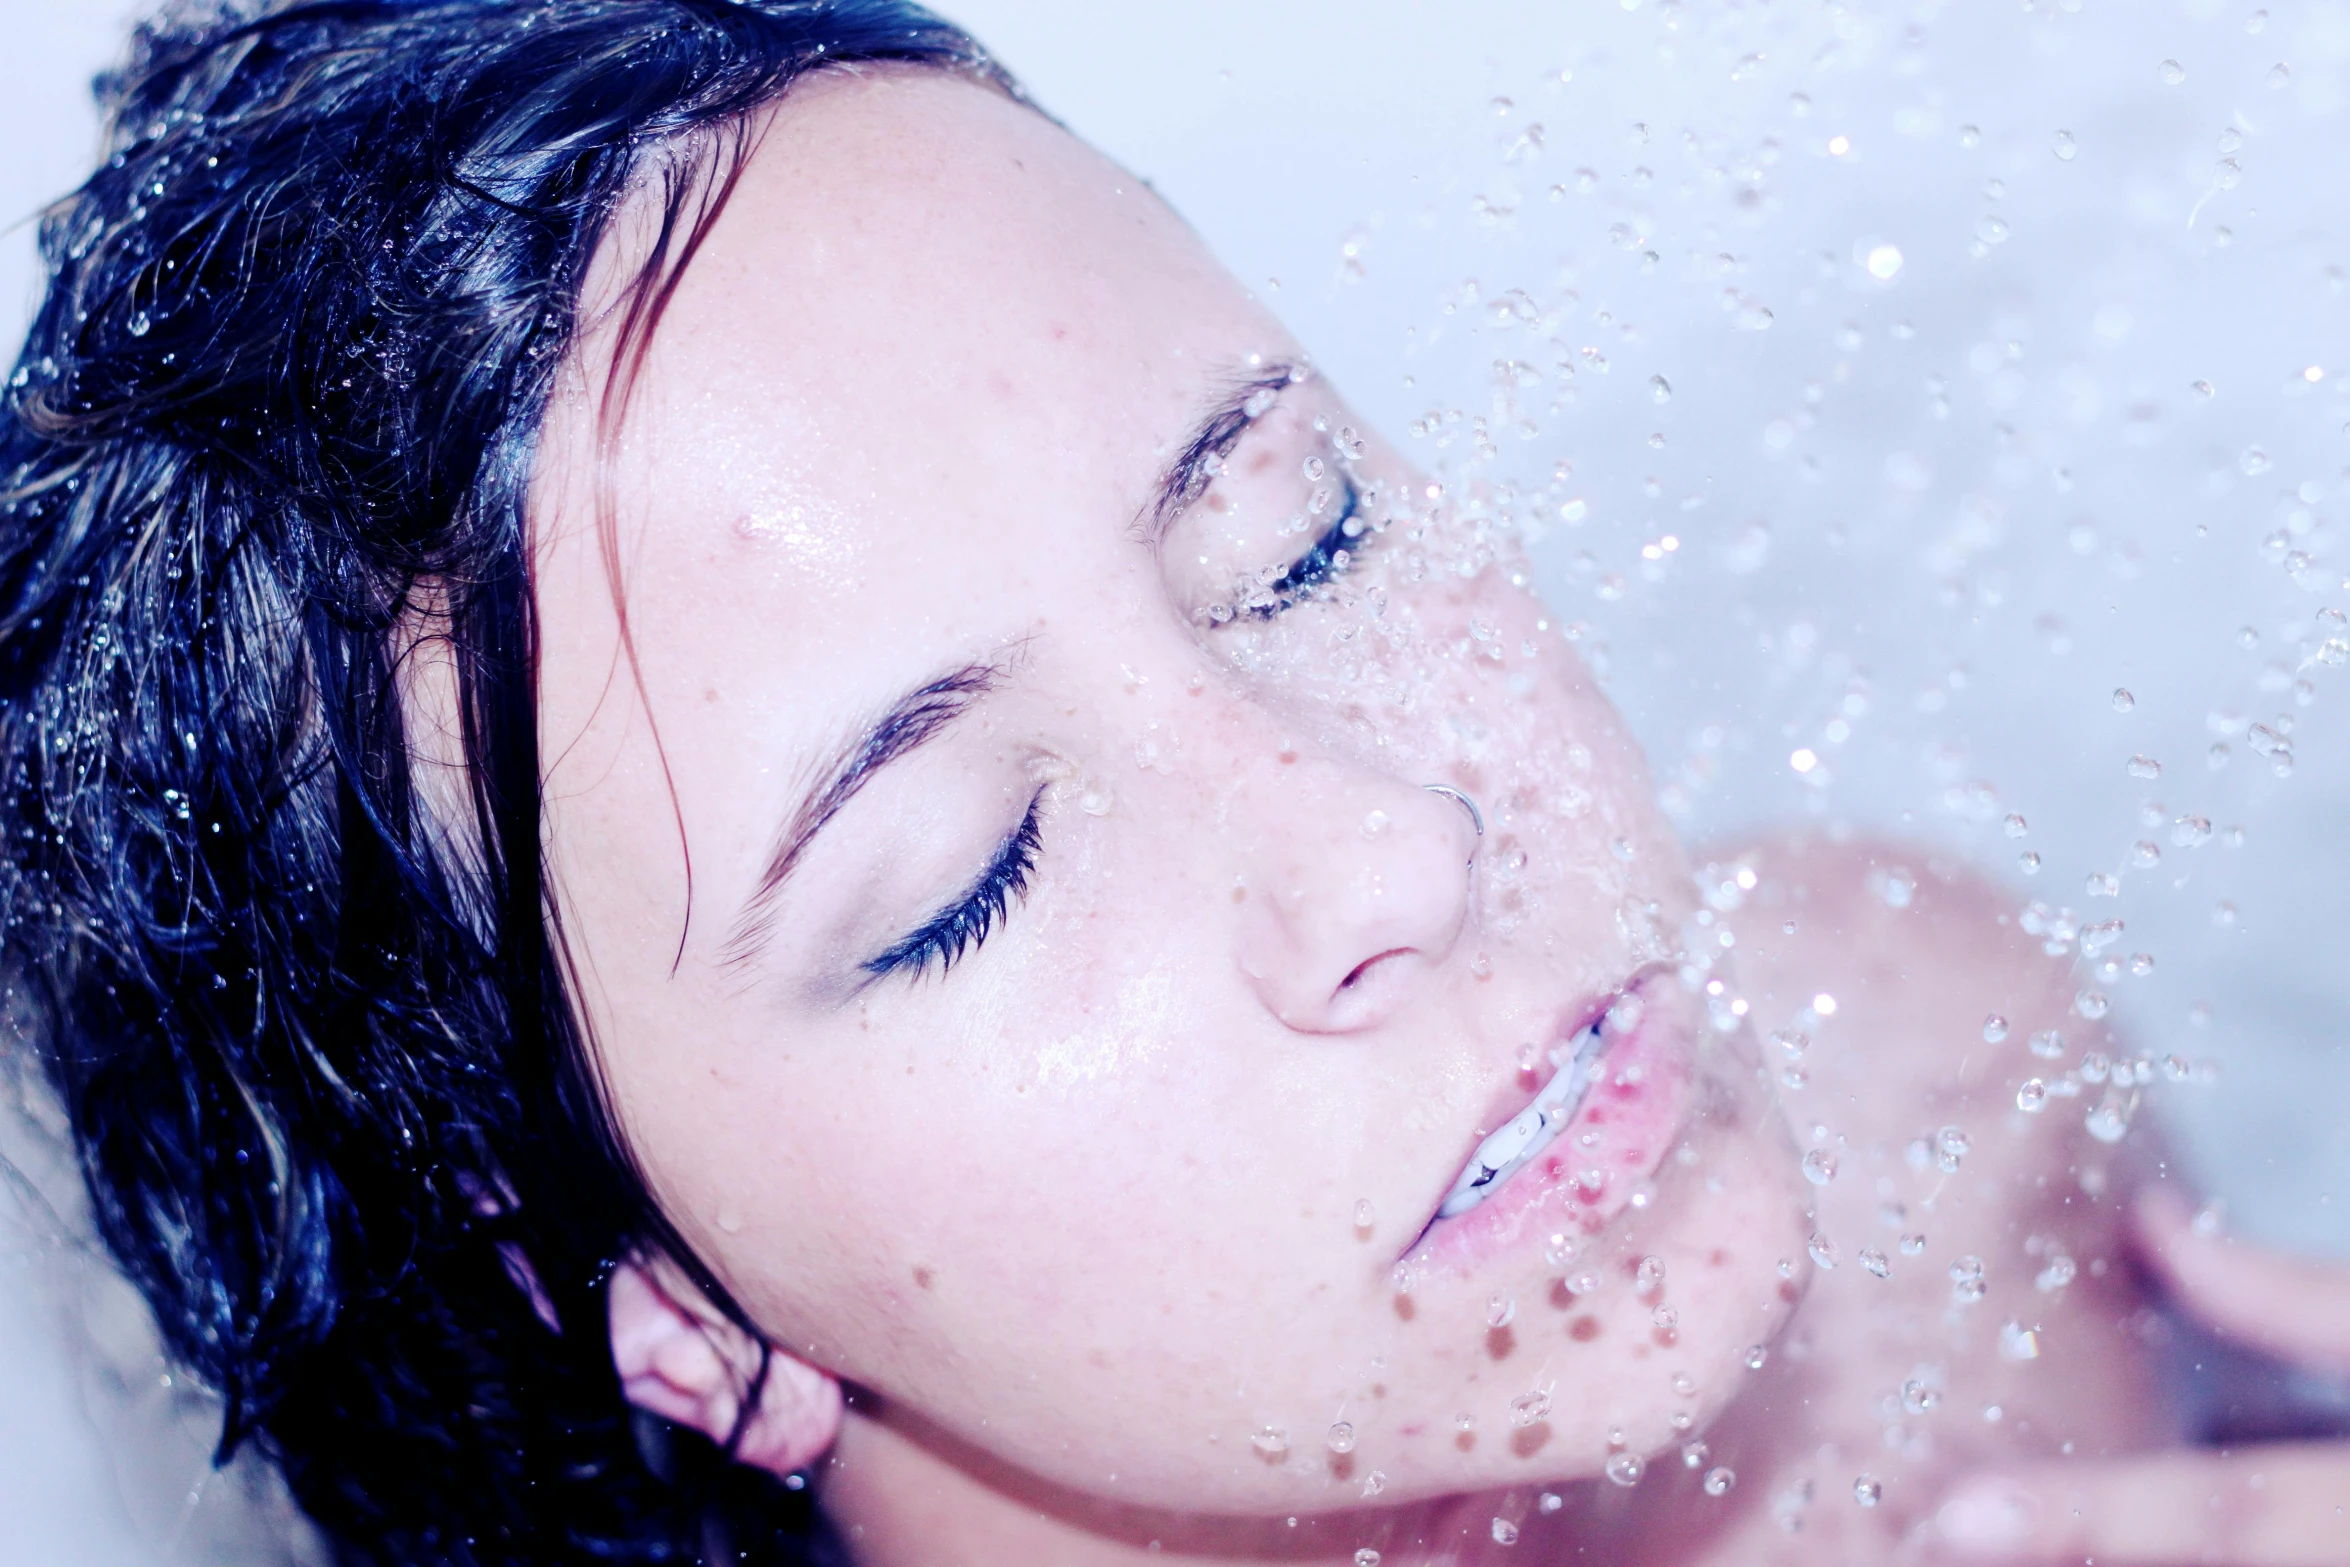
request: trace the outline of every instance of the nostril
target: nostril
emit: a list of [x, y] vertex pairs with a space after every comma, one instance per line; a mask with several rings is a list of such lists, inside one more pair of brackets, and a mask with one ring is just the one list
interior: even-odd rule
[[1375, 967], [1388, 960], [1406, 955], [1412, 949], [1399, 947], [1378, 953], [1356, 965], [1342, 980], [1337, 988], [1338, 993], [1343, 994], [1354, 989], [1363, 982]]

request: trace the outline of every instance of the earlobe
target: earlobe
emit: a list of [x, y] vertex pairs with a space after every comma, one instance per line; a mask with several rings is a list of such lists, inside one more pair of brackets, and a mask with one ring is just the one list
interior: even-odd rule
[[[609, 1285], [608, 1307], [613, 1361], [627, 1399], [633, 1406], [698, 1431], [721, 1446], [736, 1438], [743, 1399], [758, 1381], [762, 1346], [718, 1312], [674, 1269], [632, 1261], [619, 1267]], [[843, 1400], [837, 1379], [785, 1353], [770, 1350], [756, 1409], [742, 1425], [734, 1455], [741, 1461], [783, 1475], [805, 1468], [834, 1443], [842, 1420]]]

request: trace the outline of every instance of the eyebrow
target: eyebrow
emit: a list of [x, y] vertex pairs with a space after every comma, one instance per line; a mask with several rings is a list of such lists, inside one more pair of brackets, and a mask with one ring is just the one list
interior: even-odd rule
[[751, 896], [747, 900], [723, 949], [725, 962], [737, 963], [749, 958], [764, 942], [774, 901], [815, 837], [879, 771], [938, 737], [1008, 676], [1006, 663], [970, 663], [905, 692], [854, 738], [842, 746], [786, 819], [786, 826]]
[[1209, 488], [1221, 470], [1220, 461], [1235, 447], [1249, 428], [1272, 406], [1282, 390], [1309, 379], [1310, 371], [1300, 363], [1276, 363], [1233, 386], [1187, 433], [1176, 456], [1159, 475], [1138, 520], [1143, 539], [1155, 547], [1174, 520]]

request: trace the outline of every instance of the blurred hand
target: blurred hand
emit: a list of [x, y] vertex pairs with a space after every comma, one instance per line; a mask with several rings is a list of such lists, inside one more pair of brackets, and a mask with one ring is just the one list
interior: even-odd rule
[[[2350, 1562], [2350, 1441], [2271, 1444], [2227, 1451], [2175, 1450], [2130, 1459], [2050, 1465], [1972, 1479], [1954, 1491], [1936, 1514], [1935, 1527], [1945, 1551], [1963, 1558], [2134, 1567], [2210, 1564], [2214, 1567], [2342, 1567]], [[2159, 1190], [2142, 1201], [2135, 1216], [2136, 1238], [2148, 1262], [2184, 1307], [2220, 1334], [2311, 1370], [2350, 1376], [2350, 1268], [2270, 1252], [2199, 1229], [2179, 1197]]]

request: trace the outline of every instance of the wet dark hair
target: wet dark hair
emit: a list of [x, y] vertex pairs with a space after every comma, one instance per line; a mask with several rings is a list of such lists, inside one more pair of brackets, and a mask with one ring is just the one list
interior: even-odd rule
[[[102, 1237], [153, 1307], [170, 1350], [223, 1398], [222, 1456], [255, 1441], [346, 1563], [825, 1561], [835, 1554], [805, 1495], [625, 1406], [611, 1362], [603, 1285], [619, 1259], [659, 1247], [715, 1288], [651, 1200], [614, 1128], [573, 1006], [543, 865], [525, 504], [543, 406], [577, 330], [587, 267], [623, 199], [647, 191], [649, 249], [614, 305], [622, 369], [636, 359], [754, 144], [757, 110], [811, 70], [904, 61], [1012, 88], [960, 31], [894, 0], [286, 0], [174, 10], [139, 31], [128, 66], [99, 83], [111, 122], [105, 164], [41, 223], [48, 287], [0, 412], [0, 951], [9, 1013], [62, 1096]], [[429, 656], [454, 679], [458, 781], [439, 787], [413, 755], [415, 661]]]

